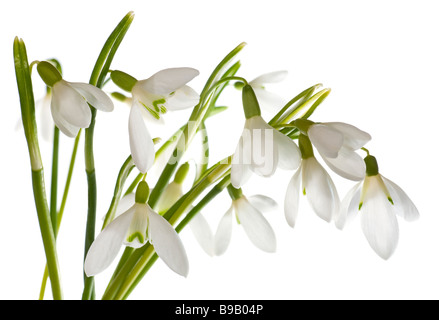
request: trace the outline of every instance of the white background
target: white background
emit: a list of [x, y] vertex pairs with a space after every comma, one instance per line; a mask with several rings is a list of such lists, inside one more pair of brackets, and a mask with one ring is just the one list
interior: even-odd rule
[[[105, 40], [123, 16], [132, 9], [135, 13], [135, 19], [111, 66], [143, 79], [162, 68], [184, 66], [197, 68], [201, 75], [189, 84], [199, 92], [216, 64], [233, 48], [244, 41], [248, 44], [239, 56], [243, 66], [238, 74], [250, 80], [263, 73], [278, 70], [289, 70], [287, 81], [267, 88], [288, 99], [317, 82], [333, 90], [311, 119], [318, 121], [341, 121], [351, 123], [370, 133], [374, 139], [366, 145], [378, 159], [381, 173], [401, 186], [417, 205], [422, 218], [412, 224], [399, 219], [400, 239], [396, 253], [387, 261], [383, 261], [370, 248], [360, 229], [359, 219], [342, 232], [316, 217], [303, 197], [298, 221], [294, 230], [287, 225], [282, 210], [284, 193], [292, 172], [280, 171], [271, 179], [252, 179], [243, 192], [248, 195], [259, 193], [271, 196], [279, 202], [280, 210], [266, 215], [277, 235], [277, 253], [271, 254], [262, 252], [250, 244], [241, 227], [235, 223], [231, 245], [223, 256], [212, 258], [203, 253], [188, 228], [181, 233], [190, 261], [190, 272], [187, 278], [179, 277], [158, 261], [129, 298], [136, 299], [439, 299], [439, 219], [437, 207], [437, 137], [439, 30], [436, 1], [193, 1], [71, 1], [4, 1], [0, 6], [1, 151], [0, 216], [0, 299], [37, 299], [45, 261], [32, 194], [27, 148], [23, 133], [15, 128], [20, 115], [12, 55], [13, 38], [17, 35], [25, 41], [30, 61], [56, 57], [62, 62], [65, 80], [88, 82], [92, 68]], [[80, 299], [82, 291], [82, 263], [86, 208], [86, 185], [82, 142], [78, 154], [72, 186], [58, 239], [59, 260], [65, 299]], [[109, 205], [118, 169], [129, 153], [127, 135], [128, 107], [117, 102], [112, 114], [98, 113], [95, 138], [95, 155], [99, 194], [97, 231]], [[222, 101], [230, 109], [208, 123], [213, 160], [218, 160], [233, 152], [243, 125], [239, 91], [229, 87]], [[225, 194], [202, 211], [214, 228], [230, 203]], [[60, 190], [63, 185], [74, 140], [61, 136]], [[172, 123], [187, 120], [188, 112], [167, 115], [167, 127], [151, 128], [152, 135], [166, 137], [177, 128]], [[51, 146], [49, 142], [41, 140], [47, 183], [50, 177]], [[113, 267], [96, 277], [98, 298], [102, 295]], [[332, 175], [342, 197], [354, 183]], [[35, 75], [34, 89], [36, 100], [44, 94], [42, 81]], [[52, 298], [48, 287], [46, 298]]]

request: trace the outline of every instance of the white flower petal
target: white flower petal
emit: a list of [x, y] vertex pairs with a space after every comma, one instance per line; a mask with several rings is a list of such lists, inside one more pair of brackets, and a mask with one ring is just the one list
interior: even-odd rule
[[337, 130], [323, 124], [315, 124], [310, 127], [308, 131], [308, 135], [312, 143], [322, 155], [328, 157], [333, 158], [337, 157], [339, 151], [343, 144], [343, 135]]
[[182, 184], [172, 181], [172, 182], [168, 184], [160, 197], [158, 202], [156, 206], [155, 207], [160, 214], [164, 213], [165, 212], [180, 199], [183, 194]]
[[232, 185], [236, 188], [240, 188], [248, 181], [251, 176], [251, 172], [250, 167], [249, 165], [233, 164], [232, 163], [231, 170], [231, 181]]
[[297, 219], [299, 206], [299, 201], [301, 188], [301, 176], [302, 168], [301, 165], [293, 176], [288, 185], [285, 197], [284, 204], [284, 211], [287, 222], [291, 227], [294, 227]]
[[224, 254], [228, 247], [230, 242], [232, 233], [233, 215], [234, 209], [232, 205], [226, 212], [219, 222], [216, 232], [214, 236], [214, 253], [218, 256]]
[[259, 211], [250, 204], [244, 196], [234, 201], [235, 210], [237, 215], [238, 219], [243, 227], [247, 235], [253, 244], [260, 249], [266, 252], [275, 252], [276, 248], [276, 239], [275, 234], [272, 228], [268, 222]]
[[134, 103], [130, 111], [129, 120], [129, 135], [131, 155], [136, 166], [142, 173], [146, 173], [148, 170], [154, 163], [155, 155], [154, 144], [148, 131], [145, 125], [141, 112], [140, 106], [136, 103]]
[[294, 170], [298, 168], [300, 164], [301, 160], [301, 153], [299, 148], [293, 140], [274, 129], [274, 140], [279, 152], [279, 157], [278, 166], [283, 169], [290, 170]]
[[360, 199], [361, 192], [362, 182], [358, 182], [355, 186], [350, 189], [346, 195], [341, 203], [339, 212], [335, 216], [335, 224], [337, 228], [341, 230], [353, 220], [358, 214]]
[[175, 111], [176, 110], [180, 110], [195, 107], [199, 102], [200, 97], [197, 92], [190, 87], [185, 85], [177, 90], [170, 97], [166, 99], [165, 107], [169, 110]]
[[38, 128], [40, 131], [44, 140], [49, 141], [50, 141], [53, 135], [54, 126], [54, 122], [51, 115], [50, 106], [51, 98], [51, 94], [46, 94], [39, 104], [40, 114], [40, 124]]
[[324, 168], [320, 165], [314, 157], [302, 160], [303, 170], [303, 189], [305, 189], [307, 198], [311, 206], [316, 214], [328, 223], [339, 209], [339, 202], [340, 202], [336, 188], [331, 178]]
[[135, 209], [134, 206], [127, 211], [112, 221], [96, 238], [89, 249], [84, 264], [84, 270], [88, 277], [93, 276], [101, 272], [110, 265], [117, 255], [128, 232]]
[[183, 245], [180, 238], [174, 229], [167, 220], [148, 207], [149, 227], [148, 225], [150, 239], [149, 239], [159, 257], [161, 258], [170, 269], [179, 274], [186, 277], [189, 271], [189, 262]]
[[281, 71], [276, 71], [268, 73], [263, 74], [257, 77], [249, 82], [249, 85], [254, 86], [262, 86], [267, 83], [275, 83], [283, 81], [287, 76], [288, 72], [284, 70], [279, 70]]
[[279, 111], [281, 107], [285, 106], [285, 100], [280, 96], [274, 93], [268, 91], [264, 89], [256, 87], [256, 88], [253, 87], [256, 96], [258, 101], [261, 108], [262, 109], [268, 112], [275, 112]]
[[367, 189], [363, 191], [365, 195], [364, 196], [363, 204], [360, 211], [362, 229], [365, 236], [373, 250], [382, 258], [386, 260], [393, 254], [397, 246], [399, 235], [399, 230], [396, 216], [393, 209], [393, 205], [388, 200], [386, 195], [383, 191], [377, 176], [368, 177]]
[[364, 146], [367, 142], [371, 140], [370, 134], [361, 130], [354, 126], [346, 123], [338, 122], [326, 122], [325, 125], [335, 129], [343, 134], [344, 140], [343, 144], [344, 146], [353, 150], [356, 150]]
[[364, 160], [355, 152], [347, 148], [342, 147], [339, 152], [337, 157], [333, 158], [322, 156], [323, 159], [330, 169], [342, 177], [350, 180], [357, 181], [363, 180], [365, 176], [366, 168]]
[[[278, 145], [275, 142], [274, 136], [275, 130], [264, 121], [261, 116], [255, 116], [246, 120], [245, 128], [248, 128], [251, 143], [245, 139], [243, 139], [243, 151], [245, 155], [250, 153], [251, 157], [250, 163], [251, 161], [250, 167], [252, 171], [261, 176], [268, 177], [274, 174], [278, 165], [279, 157]], [[244, 134], [242, 137], [245, 138]]]
[[278, 206], [277, 202], [273, 199], [267, 196], [263, 195], [253, 195], [249, 197], [247, 197], [247, 199], [253, 207], [257, 208], [262, 212], [268, 212], [276, 210]]
[[396, 209], [396, 213], [402, 217], [407, 221], [414, 221], [419, 219], [419, 213], [415, 205], [404, 191], [396, 184], [390, 180], [386, 178], [381, 175], [382, 179], [388, 190], [393, 201], [395, 209]]
[[184, 68], [171, 68], [162, 70], [156, 73], [152, 76], [140, 84], [143, 89], [153, 94], [160, 95], [167, 95], [177, 90], [185, 85], [194, 78], [199, 75], [199, 71], [195, 69], [183, 67]]
[[192, 219], [189, 224], [192, 231], [197, 241], [205, 252], [210, 256], [214, 256], [214, 240], [213, 234], [208, 223], [202, 214], [198, 212]]
[[80, 128], [71, 124], [64, 119], [61, 115], [58, 109], [59, 105], [57, 104], [53, 104], [52, 102], [51, 107], [51, 112], [53, 120], [55, 124], [60, 130], [62, 132], [67, 136], [70, 137], [76, 137], [80, 129]]
[[[89, 106], [81, 95], [64, 80], [60, 80], [53, 85], [52, 92], [52, 112], [53, 118], [62, 119], [71, 125], [82, 128], [88, 128], [91, 121], [91, 111]], [[53, 115], [54, 111], [58, 113], [57, 115]]]
[[117, 217], [121, 214], [128, 210], [130, 208], [135, 204], [135, 193], [133, 192], [124, 196], [119, 200], [115, 214], [115, 217]]
[[90, 84], [85, 83], [69, 82], [70, 86], [72, 87], [80, 93], [90, 105], [99, 110], [109, 112], [113, 111], [114, 105], [112, 101], [108, 95], [101, 89], [94, 86]]
[[231, 173], [231, 181], [232, 185], [236, 188], [240, 188], [247, 182], [251, 175], [250, 165], [251, 161], [251, 145], [250, 134], [249, 130], [244, 129], [243, 133], [239, 141], [234, 154], [232, 158]]

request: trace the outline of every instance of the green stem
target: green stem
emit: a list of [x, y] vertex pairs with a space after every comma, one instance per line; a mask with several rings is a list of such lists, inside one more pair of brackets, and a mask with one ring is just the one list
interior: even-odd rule
[[[93, 136], [96, 117], [96, 109], [91, 108], [92, 114], [92, 119], [89, 127], [85, 131], [85, 164], [88, 186], [88, 207], [85, 242], [84, 249], [84, 260], [93, 241], [95, 236], [96, 209], [97, 193], [97, 187], [95, 169], [93, 150]], [[129, 28], [134, 18], [133, 12], [129, 12], [119, 23], [110, 35], [103, 47], [98, 57], [91, 75], [89, 83], [99, 88], [103, 86], [114, 56], [118, 49], [120, 44]], [[87, 300], [94, 298], [94, 281], [93, 277], [87, 277], [84, 271], [84, 289], [82, 299]]]
[[[66, 181], [63, 194], [61, 201], [60, 208], [57, 215], [57, 223], [55, 231], [55, 236], [58, 234], [63, 216], [65, 208], [70, 187], [71, 180], [73, 175], [73, 171], [77, 153], [81, 131], [81, 129], [76, 136], [72, 153], [69, 167]], [[48, 276], [47, 263], [46, 265], [40, 290], [40, 294], [39, 299], [43, 301]]]
[[36, 171], [32, 170], [32, 182], [35, 201], [44, 246], [46, 254], [48, 271], [52, 288], [53, 299], [60, 300], [63, 298], [61, 287], [59, 269], [56, 248], [56, 241], [54, 231], [51, 222], [49, 210], [45, 194], [44, 177], [43, 169]]
[[67, 176], [63, 194], [61, 201], [60, 208], [58, 213], [57, 224], [57, 231], [59, 231], [60, 226], [65, 208], [70, 187], [71, 182], [73, 174], [73, 171], [76, 159], [77, 152], [79, 144], [80, 134], [81, 136], [81, 129], [76, 136], [70, 162]]
[[59, 152], [59, 129], [55, 125], [54, 130], [53, 144], [52, 167], [51, 185], [50, 208], [50, 213], [52, 224], [54, 228], [55, 238], [58, 230], [56, 229], [57, 223], [57, 198], [58, 178], [58, 174]]

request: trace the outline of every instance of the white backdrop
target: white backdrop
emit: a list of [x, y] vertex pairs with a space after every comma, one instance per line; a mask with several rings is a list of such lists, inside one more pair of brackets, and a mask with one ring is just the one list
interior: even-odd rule
[[[396, 254], [385, 262], [374, 253], [361, 232], [359, 219], [343, 232], [317, 218], [303, 197], [296, 229], [289, 228], [280, 209], [266, 216], [275, 230], [278, 244], [276, 254], [267, 254], [252, 246], [241, 228], [235, 224], [231, 245], [223, 256], [211, 258], [203, 252], [188, 228], [181, 233], [190, 261], [190, 273], [186, 279], [176, 275], [159, 260], [129, 298], [136, 299], [439, 299], [439, 219], [437, 207], [437, 128], [439, 56], [437, 8], [436, 1], [194, 1], [78, 1], [72, 2], [46, 1], [10, 1], [0, 4], [0, 75], [3, 115], [0, 119], [1, 140], [1, 159], [0, 288], [0, 299], [37, 299], [44, 266], [44, 253], [32, 196], [28, 155], [23, 133], [15, 128], [20, 113], [12, 55], [13, 38], [17, 35], [25, 41], [30, 61], [55, 57], [61, 60], [66, 80], [87, 82], [96, 59], [108, 35], [127, 12], [133, 10], [136, 16], [111, 66], [142, 79], [163, 68], [185, 66], [197, 68], [201, 75], [189, 84], [199, 92], [216, 64], [233, 48], [244, 41], [248, 44], [239, 56], [243, 66], [238, 74], [250, 80], [263, 73], [278, 70], [289, 70], [287, 81], [268, 88], [287, 100], [317, 82], [332, 89], [331, 94], [311, 119], [318, 121], [341, 121], [350, 123], [370, 133], [374, 139], [366, 145], [378, 159], [382, 174], [402, 187], [418, 207], [422, 219], [412, 223], [400, 220], [400, 239]], [[59, 260], [65, 299], [80, 299], [82, 291], [82, 263], [86, 208], [86, 183], [81, 142], [71, 189], [58, 239]], [[117, 103], [113, 114], [98, 113], [95, 138], [95, 155], [99, 194], [97, 231], [100, 227], [99, 218], [106, 213], [120, 166], [129, 153], [127, 135], [128, 107]], [[212, 158], [218, 160], [234, 151], [243, 123], [239, 92], [230, 87], [222, 100], [230, 109], [209, 122]], [[253, 178], [244, 190], [245, 194], [263, 193], [277, 200], [282, 209], [286, 187], [293, 172], [279, 171], [271, 180]], [[228, 195], [224, 194], [203, 211], [213, 229], [229, 205]], [[74, 140], [61, 136], [60, 188], [64, 181]], [[51, 150], [50, 142], [40, 141], [47, 178], [49, 182]], [[102, 295], [113, 267], [96, 277], [98, 299]], [[342, 197], [353, 183], [332, 175]], [[36, 75], [34, 85], [36, 100], [44, 93], [41, 80]], [[167, 125], [186, 119], [188, 112], [168, 116]], [[154, 128], [153, 135], [170, 134], [174, 127]], [[48, 287], [46, 298], [52, 298]]]

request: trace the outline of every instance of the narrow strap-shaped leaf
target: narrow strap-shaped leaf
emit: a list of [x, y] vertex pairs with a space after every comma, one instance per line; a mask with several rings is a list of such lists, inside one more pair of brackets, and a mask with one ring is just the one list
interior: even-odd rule
[[24, 42], [16, 37], [14, 41], [13, 51], [17, 83], [19, 93], [23, 124], [29, 151], [32, 171], [32, 183], [35, 203], [47, 261], [48, 271], [52, 288], [53, 298], [59, 300], [63, 298], [59, 270], [54, 229], [51, 222], [50, 214], [46, 195], [43, 168], [39, 147], [35, 117], [35, 105], [33, 93], [32, 84], [26, 49]]

